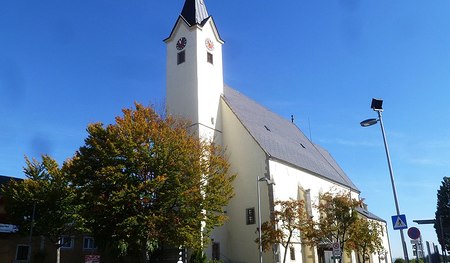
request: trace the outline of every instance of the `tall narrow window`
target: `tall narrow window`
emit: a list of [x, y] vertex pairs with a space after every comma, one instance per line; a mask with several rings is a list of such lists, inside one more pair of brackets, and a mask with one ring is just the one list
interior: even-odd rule
[[248, 225], [255, 224], [255, 208], [247, 208], [246, 211], [246, 224]]
[[207, 62], [211, 64], [213, 64], [213, 54], [209, 52], [207, 52]]
[[215, 260], [220, 260], [220, 243], [216, 242], [214, 242], [212, 246], [212, 259]]
[[178, 53], [177, 56], [177, 63], [178, 65], [184, 63], [185, 61], [185, 51], [182, 51]]
[[290, 248], [290, 258], [291, 260], [295, 260], [295, 249], [292, 245]]
[[16, 255], [16, 260], [20, 261], [24, 261], [28, 260], [29, 246], [27, 245], [19, 245], [17, 246]]
[[311, 197], [311, 193], [310, 189], [309, 189], [305, 191], [305, 201], [306, 209], [308, 216], [312, 217], [312, 212]]

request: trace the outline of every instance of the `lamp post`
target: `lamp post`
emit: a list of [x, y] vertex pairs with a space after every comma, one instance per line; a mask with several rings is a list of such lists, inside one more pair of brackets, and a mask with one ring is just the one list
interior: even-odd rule
[[442, 242], [441, 248], [442, 252], [443, 260], [444, 258], [444, 263], [448, 262], [447, 261], [446, 256], [447, 258], [446, 249], [446, 243], [444, 231], [442, 221], [443, 216], [442, 215], [440, 216], [439, 217], [440, 231]]
[[259, 263], [262, 263], [262, 241], [261, 218], [261, 208], [260, 187], [259, 183], [264, 181], [268, 184], [266, 185], [273, 185], [275, 184], [273, 181], [266, 177], [261, 177], [257, 176], [256, 187], [257, 185], [257, 199], [258, 219], [258, 223], [259, 251]]
[[[389, 169], [392, 188], [395, 204], [397, 215], [400, 215], [400, 211], [397, 196], [394, 178], [388, 146], [386, 137], [381, 113], [383, 110], [382, 106], [383, 100], [373, 98], [372, 101], [371, 108], [378, 113], [378, 119], [368, 119], [361, 122], [360, 125], [363, 127], [368, 127], [373, 125], [379, 122], [381, 129], [384, 142], [385, 150]], [[407, 249], [403, 229], [400, 229], [400, 232], [404, 257], [406, 262], [409, 262]]]
[[32, 242], [33, 231], [35, 216], [36, 206], [36, 202], [33, 203], [33, 208], [32, 212], [31, 221], [29, 237], [29, 243], [28, 258], [27, 262], [31, 262]]

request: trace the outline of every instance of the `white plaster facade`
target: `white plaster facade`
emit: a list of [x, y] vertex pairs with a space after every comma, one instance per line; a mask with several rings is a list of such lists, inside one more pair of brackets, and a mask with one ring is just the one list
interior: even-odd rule
[[[318, 194], [330, 191], [350, 191], [352, 197], [359, 200], [359, 191], [331, 157], [322, 149], [310, 142], [297, 127], [230, 88], [223, 83], [222, 49], [223, 41], [220, 37], [213, 19], [207, 15], [203, 0], [186, 0], [185, 6], [170, 35], [165, 41], [167, 48], [167, 72], [166, 105], [168, 113], [190, 119], [195, 130], [201, 138], [221, 143], [226, 148], [232, 172], [237, 174], [234, 184], [235, 195], [226, 208], [229, 221], [222, 227], [214, 231], [211, 237], [213, 242], [219, 250], [219, 258], [225, 262], [254, 263], [259, 262], [259, 253], [257, 243], [257, 224], [246, 224], [246, 210], [253, 207], [257, 216], [257, 177], [267, 177], [274, 181], [276, 185], [268, 185], [263, 182], [259, 184], [261, 191], [261, 213], [263, 222], [268, 220], [275, 200], [302, 199], [308, 202], [317, 202]], [[318, 251], [298, 243], [294, 245], [295, 259], [287, 262], [319, 263]], [[280, 245], [277, 252], [264, 253], [263, 262], [281, 262], [284, 248]], [[376, 254], [371, 257], [371, 263], [391, 263], [387, 231], [383, 238], [388, 259], [382, 260]], [[259, 110], [265, 111], [250, 117], [244, 115], [247, 110]], [[177, 41], [186, 37], [186, 45], [181, 49], [177, 47]], [[302, 166], [302, 156], [310, 158], [311, 166]], [[349, 257], [344, 257], [345, 262], [357, 262], [354, 253]], [[179, 52], [185, 52], [185, 61], [179, 64], [178, 57]], [[208, 49], [206, 42], [209, 38], [214, 43], [214, 49]], [[213, 63], [208, 62], [207, 53], [213, 54]], [[292, 150], [293, 144], [298, 144], [298, 155]], [[214, 255], [211, 247], [206, 250], [210, 258]], [[188, 8], [194, 8], [195, 17], [189, 12]], [[286, 139], [291, 134], [299, 138]], [[312, 211], [313, 216], [318, 216], [316, 211]], [[315, 154], [312, 158], [309, 153]]]

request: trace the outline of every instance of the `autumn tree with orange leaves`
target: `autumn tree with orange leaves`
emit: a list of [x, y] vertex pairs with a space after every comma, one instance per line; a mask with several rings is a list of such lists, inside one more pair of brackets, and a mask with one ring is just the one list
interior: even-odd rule
[[347, 243], [346, 247], [348, 251], [355, 251], [358, 259], [358, 262], [362, 263], [369, 259], [369, 255], [383, 250], [384, 249], [381, 238], [382, 231], [382, 226], [377, 222], [373, 220], [360, 216], [355, 222], [353, 226], [350, 230], [350, 238]]
[[[341, 251], [345, 251], [346, 243], [350, 240], [351, 236], [350, 234], [355, 225], [359, 216], [356, 208], [361, 206], [361, 201], [351, 197], [349, 192], [336, 193], [326, 192], [319, 195], [318, 203], [315, 206], [319, 216], [314, 218], [313, 223], [306, 228], [304, 232], [304, 237], [307, 242], [318, 246], [325, 243], [331, 244], [337, 242], [339, 243]], [[342, 258], [338, 261], [341, 262]]]
[[[300, 235], [303, 229], [310, 223], [310, 219], [306, 212], [304, 201], [300, 200], [292, 200], [278, 201], [274, 202], [275, 208], [271, 215], [271, 220], [264, 222], [261, 226], [261, 238], [263, 251], [267, 251], [271, 249], [273, 245], [280, 244], [285, 248], [284, 251], [283, 263], [286, 262], [287, 252], [290, 246], [294, 243], [300, 242]], [[259, 244], [259, 237], [254, 241]]]
[[208, 242], [212, 229], [223, 224], [227, 218], [223, 209], [233, 195], [232, 182], [234, 176], [228, 173], [229, 164], [222, 149], [213, 143], [202, 140], [188, 131], [189, 123], [169, 116], [163, 118], [152, 109], [136, 103], [134, 109], [123, 109], [123, 116], [116, 117], [115, 123], [106, 126], [101, 123], [90, 124], [87, 129], [88, 135], [83, 146], [77, 151], [74, 157], [66, 162], [63, 169], [71, 178], [72, 184], [78, 194], [78, 202], [82, 205], [81, 214], [100, 248], [119, 257], [127, 255], [141, 255], [141, 261], [145, 261], [146, 255], [162, 244], [174, 247], [182, 246], [187, 248], [200, 249]]

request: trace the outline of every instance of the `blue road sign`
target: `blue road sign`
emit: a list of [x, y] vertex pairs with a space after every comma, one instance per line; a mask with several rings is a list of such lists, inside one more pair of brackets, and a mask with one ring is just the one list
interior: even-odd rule
[[406, 216], [403, 214], [401, 215], [396, 215], [392, 216], [392, 222], [394, 231], [395, 230], [405, 229], [409, 228], [407, 226]]

